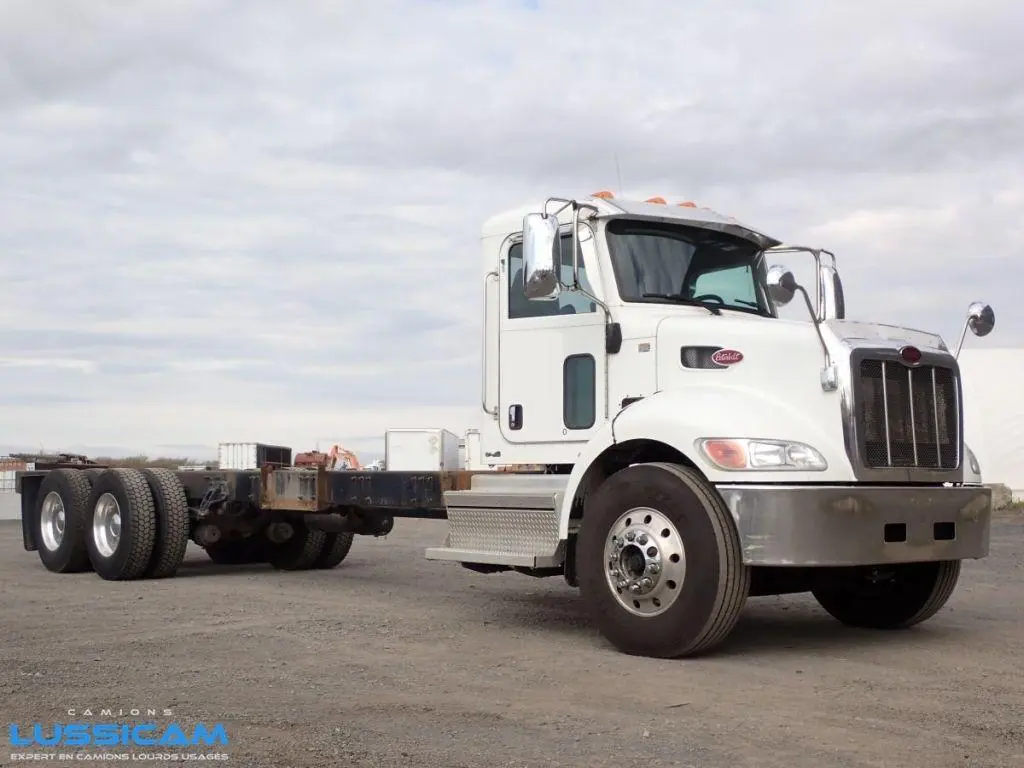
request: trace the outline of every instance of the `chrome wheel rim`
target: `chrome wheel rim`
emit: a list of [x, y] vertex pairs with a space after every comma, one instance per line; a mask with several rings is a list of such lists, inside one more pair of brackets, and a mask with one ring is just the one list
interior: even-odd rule
[[97, 502], [94, 510], [92, 531], [94, 543], [98, 552], [105, 558], [111, 557], [117, 549], [121, 534], [121, 510], [115, 497], [109, 492], [101, 495]]
[[657, 616], [669, 609], [678, 598], [683, 585], [686, 569], [685, 549], [682, 538], [673, 522], [662, 513], [652, 508], [641, 507], [631, 509], [619, 517], [609, 531], [604, 550], [605, 573], [609, 589], [620, 605], [631, 614], [644, 617]]
[[51, 490], [44, 498], [40, 515], [41, 541], [48, 551], [56, 551], [61, 545], [66, 527], [66, 510], [61, 494]]

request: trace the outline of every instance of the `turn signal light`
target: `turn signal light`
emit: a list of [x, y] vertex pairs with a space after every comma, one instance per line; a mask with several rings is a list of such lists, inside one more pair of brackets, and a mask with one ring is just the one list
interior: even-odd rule
[[646, 203], [659, 204], [666, 204], [666, 200], [663, 197], [657, 196], [649, 198], [645, 201]]
[[747, 467], [747, 458], [743, 443], [733, 440], [710, 439], [704, 442], [702, 447], [709, 458], [720, 467], [726, 469], [743, 469]]
[[691, 201], [686, 201], [678, 203], [678, 206], [683, 207], [695, 208], [697, 207], [695, 203]]
[[592, 194], [592, 197], [597, 198], [605, 199], [609, 200], [614, 199], [613, 195], [610, 191], [605, 190], [599, 191]]

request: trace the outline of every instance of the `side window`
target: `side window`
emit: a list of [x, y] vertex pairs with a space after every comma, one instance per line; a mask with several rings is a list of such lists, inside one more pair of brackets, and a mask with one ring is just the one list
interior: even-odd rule
[[563, 364], [563, 421], [566, 428], [574, 430], [588, 429], [594, 425], [596, 416], [596, 367], [595, 358], [591, 355], [578, 354], [567, 357]]
[[[523, 286], [524, 282], [522, 250], [521, 242], [510, 247], [508, 258], [508, 315], [510, 319], [596, 312], [598, 306], [590, 299], [577, 292], [563, 291], [556, 302], [530, 301], [525, 297]], [[561, 281], [566, 284], [572, 282], [572, 238], [569, 233], [561, 237]], [[587, 292], [593, 293], [587, 276], [582, 254], [578, 251], [580, 283]]]
[[692, 294], [694, 297], [706, 294], [718, 295], [727, 303], [739, 302], [757, 304], [757, 297], [754, 292], [755, 281], [750, 265], [742, 265], [718, 270], [707, 271], [698, 276], [694, 283]]

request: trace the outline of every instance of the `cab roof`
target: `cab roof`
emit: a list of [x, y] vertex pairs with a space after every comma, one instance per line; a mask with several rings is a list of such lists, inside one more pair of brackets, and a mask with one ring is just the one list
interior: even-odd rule
[[[603, 219], [622, 216], [677, 223], [734, 234], [756, 242], [762, 249], [780, 245], [781, 241], [742, 223], [732, 217], [725, 216], [709, 209], [696, 207], [693, 203], [674, 203], [662, 202], [663, 198], [653, 198], [643, 201], [606, 197], [604, 192], [598, 195], [574, 198], [579, 202], [595, 206], [601, 212], [597, 215]], [[543, 211], [545, 201], [538, 201], [532, 204], [519, 206], [499, 213], [486, 220], [482, 229], [482, 237], [502, 236], [521, 231], [524, 216], [529, 213]], [[567, 209], [558, 216], [561, 223], [571, 223], [571, 210]], [[563, 204], [552, 202], [548, 207], [548, 211], [553, 212]], [[581, 211], [581, 218], [587, 215], [590, 211]]]

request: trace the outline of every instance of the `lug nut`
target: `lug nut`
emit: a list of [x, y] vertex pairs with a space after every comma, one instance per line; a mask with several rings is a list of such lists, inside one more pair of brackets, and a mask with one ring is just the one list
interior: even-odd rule
[[645, 577], [642, 581], [641, 584], [644, 589], [650, 589], [653, 585], [653, 580]]
[[625, 538], [630, 541], [633, 541], [636, 535], [634, 531], [630, 531], [625, 534]]
[[646, 534], [642, 534], [637, 538], [637, 542], [641, 545], [642, 545], [646, 544], [648, 540], [648, 536]]
[[651, 563], [648, 567], [648, 572], [652, 574], [656, 574], [660, 572], [660, 566], [656, 563]]
[[641, 591], [641, 587], [639, 583], [634, 583], [630, 586], [629, 591], [635, 594], [637, 594]]

